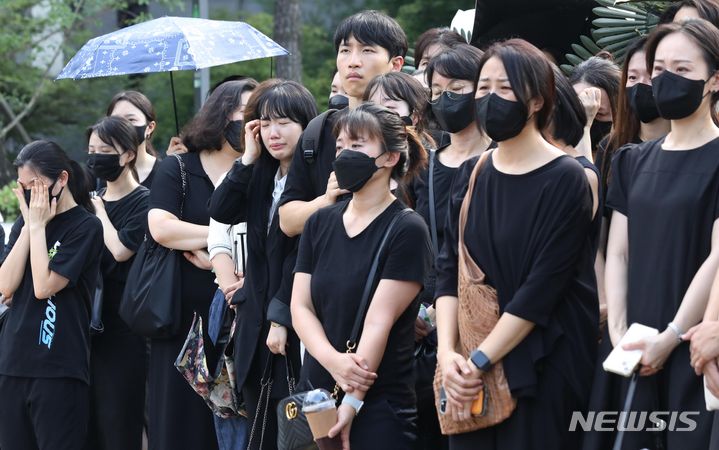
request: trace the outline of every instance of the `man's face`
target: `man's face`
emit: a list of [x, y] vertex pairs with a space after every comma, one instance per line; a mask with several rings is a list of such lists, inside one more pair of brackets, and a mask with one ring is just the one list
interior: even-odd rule
[[390, 58], [389, 52], [384, 48], [378, 45], [364, 45], [351, 36], [340, 44], [337, 55], [337, 67], [342, 86], [349, 97], [361, 98], [367, 85], [375, 76], [401, 69], [402, 57]]

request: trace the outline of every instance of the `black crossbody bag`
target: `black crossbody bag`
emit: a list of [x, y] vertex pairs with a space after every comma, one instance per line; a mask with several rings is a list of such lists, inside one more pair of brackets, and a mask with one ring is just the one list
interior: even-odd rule
[[[294, 393], [294, 378], [288, 369], [288, 383], [290, 387], [290, 395], [279, 402], [277, 410], [278, 428], [277, 444], [279, 450], [309, 450], [318, 448], [315, 443], [306, 418], [302, 410], [302, 406], [308, 391]], [[380, 257], [395, 225], [401, 219], [411, 213], [412, 209], [406, 208], [395, 215], [387, 228], [374, 256], [373, 262], [366, 281], [358, 310], [350, 337], [346, 344], [346, 352], [351, 354], [355, 352], [372, 295], [375, 289], [375, 284]], [[331, 396], [339, 402], [341, 389], [336, 383]]]

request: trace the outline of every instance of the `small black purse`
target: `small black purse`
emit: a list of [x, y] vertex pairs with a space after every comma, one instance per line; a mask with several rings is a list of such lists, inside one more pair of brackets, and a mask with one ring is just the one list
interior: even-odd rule
[[318, 448], [314, 440], [305, 415], [301, 411], [307, 391], [301, 392], [295, 392], [296, 385], [295, 379], [289, 359], [285, 358], [287, 369], [287, 378], [290, 395], [279, 402], [277, 409], [278, 424], [283, 424], [278, 426], [277, 445], [279, 450], [314, 450]]
[[[156, 243], [148, 231], [129, 271], [119, 310], [119, 315], [134, 333], [147, 338], [168, 338], [176, 335], [179, 329], [181, 308], [181, 294], [180, 253]], [[179, 164], [182, 184], [182, 194], [180, 208], [180, 220], [182, 219], [187, 187], [187, 177], [184, 163], [179, 155], [175, 154]]]
[[[290, 395], [282, 400], [278, 405], [277, 413], [278, 425], [278, 437], [277, 442], [279, 450], [312, 450], [317, 448], [305, 415], [302, 411], [302, 406], [308, 391], [294, 393], [294, 377], [291, 378], [291, 369], [288, 363], [288, 385], [290, 381]], [[388, 226], [375, 254], [362, 295], [359, 308], [347, 346], [346, 352], [351, 353], [355, 351], [374, 288], [376, 275], [380, 256], [395, 224], [403, 217], [412, 212], [411, 208], [406, 208], [395, 215]], [[340, 387], [335, 383], [332, 395], [335, 401], [339, 401]]]

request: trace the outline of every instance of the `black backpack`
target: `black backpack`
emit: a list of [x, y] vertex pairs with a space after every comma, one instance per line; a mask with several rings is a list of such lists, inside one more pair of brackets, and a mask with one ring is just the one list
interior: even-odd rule
[[302, 145], [303, 157], [308, 164], [313, 164], [317, 158], [318, 152], [322, 144], [321, 139], [327, 118], [339, 110], [333, 109], [329, 109], [311, 120], [305, 129], [302, 136]]

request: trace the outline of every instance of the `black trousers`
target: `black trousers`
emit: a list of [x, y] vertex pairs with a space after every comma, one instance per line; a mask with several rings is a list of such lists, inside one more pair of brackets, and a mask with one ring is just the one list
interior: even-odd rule
[[2, 411], [0, 422], [0, 448], [8, 450], [77, 450], [83, 448], [86, 439], [89, 403], [89, 386], [80, 380], [68, 378], [31, 378], [0, 375], [0, 403]]
[[87, 450], [140, 450], [142, 446], [142, 432], [144, 424], [145, 386], [147, 367], [146, 343], [144, 338], [133, 334], [128, 330], [109, 330], [106, 326], [105, 333], [92, 337], [91, 348], [91, 375], [90, 398], [91, 408]]

